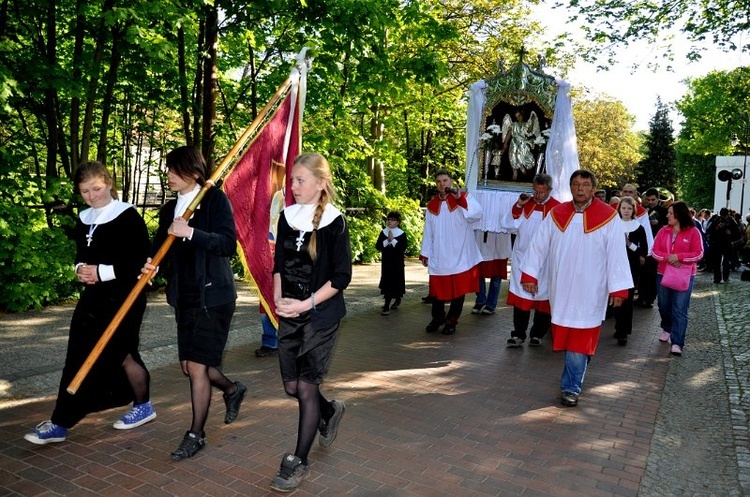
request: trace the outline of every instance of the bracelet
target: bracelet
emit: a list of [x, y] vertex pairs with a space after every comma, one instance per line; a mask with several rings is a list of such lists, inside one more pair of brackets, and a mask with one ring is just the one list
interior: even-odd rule
[[314, 299], [315, 293], [316, 292], [312, 292], [311, 295], [311, 310], [316, 310], [315, 301], [315, 297]]

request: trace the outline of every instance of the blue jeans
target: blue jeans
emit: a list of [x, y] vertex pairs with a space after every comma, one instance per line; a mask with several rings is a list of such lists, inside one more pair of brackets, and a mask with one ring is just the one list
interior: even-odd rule
[[670, 332], [670, 342], [683, 348], [687, 326], [689, 305], [694, 282], [694, 276], [691, 277], [688, 289], [684, 291], [678, 291], [661, 286], [662, 275], [660, 273], [657, 277], [658, 299], [658, 307], [661, 319], [661, 328], [665, 331]]
[[492, 310], [496, 309], [500, 292], [502, 279], [500, 276], [490, 277], [489, 290], [488, 292], [487, 289], [485, 278], [481, 277], [479, 279], [479, 292], [476, 293], [476, 298], [475, 305], [485, 305]]
[[262, 334], [261, 346], [274, 349], [278, 349], [278, 341], [277, 330], [273, 325], [269, 317], [265, 313], [261, 314]]
[[587, 355], [569, 351], [565, 351], [565, 363], [561, 379], [561, 391], [572, 393], [579, 395], [582, 390], [582, 385], [590, 357]]

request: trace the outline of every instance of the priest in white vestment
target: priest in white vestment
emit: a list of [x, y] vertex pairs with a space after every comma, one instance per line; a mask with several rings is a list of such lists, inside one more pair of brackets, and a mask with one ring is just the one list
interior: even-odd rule
[[619, 219], [614, 209], [594, 197], [596, 178], [590, 171], [578, 170], [571, 175], [570, 186], [574, 200], [555, 206], [541, 224], [521, 265], [523, 289], [532, 294], [538, 293], [538, 281], [545, 264], [549, 266], [548, 283], [552, 325], [553, 351], [566, 351], [565, 364], [561, 380], [561, 403], [571, 407], [577, 405], [588, 363], [595, 352], [609, 299], [616, 307], [620, 306], [633, 284]]
[[561, 202], [550, 196], [552, 189], [552, 177], [546, 174], [537, 174], [532, 181], [533, 195], [522, 193], [514, 204], [505, 224], [516, 236], [513, 247], [510, 286], [506, 304], [513, 306], [513, 329], [507, 343], [508, 348], [518, 348], [525, 342], [532, 309], [534, 313], [533, 323], [530, 332], [529, 346], [540, 346], [550, 326], [550, 310], [547, 280], [547, 266], [543, 265], [540, 270], [536, 293], [532, 294], [524, 290], [521, 281], [521, 265], [538, 229], [551, 210]]
[[[468, 193], [453, 188], [452, 178], [446, 170], [440, 170], [434, 175], [438, 193], [427, 205], [422, 245], [419, 258], [428, 269], [429, 277], [429, 295], [433, 297], [432, 306], [432, 319], [426, 328], [426, 332], [435, 332], [443, 325], [443, 334], [451, 334], [455, 333], [466, 295], [478, 291], [479, 266], [482, 256], [477, 246], [471, 224], [481, 219], [482, 212], [480, 204]], [[450, 307], [446, 315], [445, 302], [450, 302]]]

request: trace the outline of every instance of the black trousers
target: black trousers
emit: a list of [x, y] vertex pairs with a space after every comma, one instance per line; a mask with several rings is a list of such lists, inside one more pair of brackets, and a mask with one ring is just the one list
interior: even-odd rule
[[728, 282], [732, 263], [733, 247], [732, 249], [731, 245], [726, 247], [716, 246], [711, 249], [711, 265], [713, 272], [713, 279], [714, 283], [719, 283], [723, 280]]
[[615, 320], [615, 338], [622, 339], [627, 339], [627, 335], [631, 334], [633, 321], [633, 307], [634, 287], [628, 290], [628, 298], [622, 301], [621, 306], [613, 308], [613, 313]]
[[[512, 337], [518, 337], [525, 340], [527, 336], [526, 332], [530, 319], [531, 311], [526, 311], [515, 306], [513, 309], [513, 319], [514, 329], [511, 334]], [[551, 315], [536, 309], [534, 316], [532, 327], [530, 333], [530, 337], [542, 339], [546, 334], [550, 327], [551, 323]]]
[[445, 305], [446, 301], [433, 300], [431, 313], [433, 322], [444, 323], [456, 326], [461, 314], [465, 299], [465, 295], [463, 295], [448, 302], [451, 303], [450, 304], [447, 316], [445, 310]]
[[657, 292], [656, 281], [658, 261], [657, 261], [650, 256], [647, 256], [644, 264], [641, 269], [641, 274], [638, 283], [638, 290], [639, 300], [646, 303], [651, 304], [656, 300]]

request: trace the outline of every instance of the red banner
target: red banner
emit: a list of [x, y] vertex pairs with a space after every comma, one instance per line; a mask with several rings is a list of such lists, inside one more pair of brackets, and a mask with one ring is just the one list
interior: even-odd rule
[[[292, 163], [299, 153], [300, 142], [299, 121], [299, 105], [295, 105], [296, 92], [290, 92], [224, 181], [223, 186], [232, 206], [241, 256], [247, 273], [258, 290], [261, 304], [275, 325], [277, 324], [273, 299], [273, 284], [272, 271], [277, 219], [280, 212], [288, 203], [285, 199]], [[288, 144], [285, 161], [284, 144]], [[295, 113], [291, 117], [292, 123], [289, 127], [290, 112]]]

